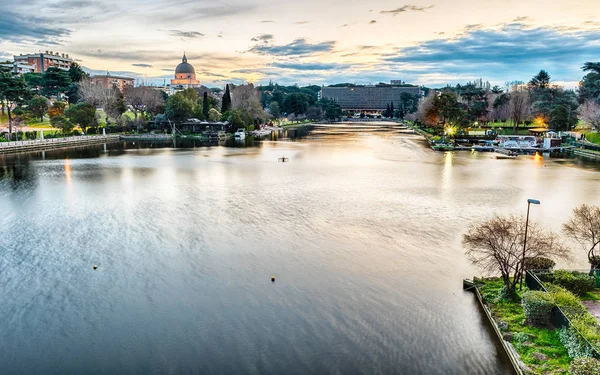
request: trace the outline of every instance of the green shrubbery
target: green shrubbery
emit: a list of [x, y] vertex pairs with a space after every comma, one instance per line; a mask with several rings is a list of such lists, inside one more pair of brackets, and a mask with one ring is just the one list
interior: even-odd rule
[[525, 270], [540, 270], [551, 271], [555, 265], [554, 261], [548, 258], [542, 257], [534, 257], [530, 258], [525, 258]]
[[589, 291], [593, 290], [595, 283], [595, 278], [587, 274], [575, 271], [558, 270], [554, 271], [552, 283], [561, 286], [574, 293], [578, 295], [582, 295]]
[[592, 351], [589, 345], [583, 341], [578, 333], [571, 327], [568, 328], [564, 327], [559, 330], [559, 337], [562, 344], [564, 345], [568, 352], [569, 357], [574, 359], [582, 357], [592, 357]]
[[593, 358], [589, 358], [581, 357], [583, 358], [578, 358], [572, 361], [569, 368], [569, 375], [600, 375], [600, 362]]
[[525, 317], [529, 323], [539, 326], [549, 325], [551, 321], [551, 314], [554, 303], [551, 296], [547, 293], [542, 291], [528, 291], [522, 294], [522, 304]]

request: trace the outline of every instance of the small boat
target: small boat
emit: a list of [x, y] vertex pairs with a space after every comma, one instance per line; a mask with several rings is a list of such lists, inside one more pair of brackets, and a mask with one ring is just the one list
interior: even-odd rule
[[234, 138], [240, 140], [245, 139], [246, 134], [244, 129], [240, 128], [241, 129], [237, 129], [237, 130], [234, 134]]
[[453, 151], [455, 148], [453, 144], [449, 143], [440, 143], [436, 144], [432, 144], [432, 149], [436, 151]]
[[510, 154], [495, 153], [495, 158], [498, 159], [514, 159], [518, 156]]

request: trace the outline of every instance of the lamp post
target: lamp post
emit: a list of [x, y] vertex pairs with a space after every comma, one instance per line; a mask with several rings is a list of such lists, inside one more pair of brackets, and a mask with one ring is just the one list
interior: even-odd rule
[[523, 252], [521, 268], [522, 268], [521, 272], [520, 289], [522, 289], [523, 280], [525, 271], [524, 267], [525, 267], [526, 244], [527, 238], [528, 228], [528, 224], [530, 205], [533, 204], [539, 205], [541, 202], [538, 200], [533, 199], [529, 199], [527, 200], [528, 206], [527, 210], [526, 223], [524, 239]]

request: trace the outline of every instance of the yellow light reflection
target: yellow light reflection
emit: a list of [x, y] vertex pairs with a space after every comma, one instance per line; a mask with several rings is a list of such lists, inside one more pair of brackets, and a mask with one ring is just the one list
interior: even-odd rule
[[66, 184], [69, 185], [71, 184], [71, 169], [70, 162], [68, 158], [67, 159], [66, 157], [64, 166], [65, 170]]
[[538, 152], [536, 152], [534, 156], [534, 160], [536, 164], [543, 164], [543, 159], [544, 159], [542, 155]]
[[450, 188], [452, 183], [452, 168], [454, 163], [454, 159], [455, 155], [454, 152], [446, 152], [444, 155], [444, 163], [442, 177], [442, 188], [445, 189]]

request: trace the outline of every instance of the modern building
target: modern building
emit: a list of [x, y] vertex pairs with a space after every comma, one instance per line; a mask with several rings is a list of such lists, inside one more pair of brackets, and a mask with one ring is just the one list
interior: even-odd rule
[[23, 64], [33, 66], [35, 73], [44, 73], [48, 68], [53, 67], [65, 70], [69, 69], [73, 61], [68, 54], [60, 53], [52, 51], [47, 51], [34, 54], [30, 54], [14, 56], [14, 61], [19, 64]]
[[186, 55], [184, 54], [181, 63], [176, 67], [175, 74], [175, 79], [171, 79], [171, 92], [173, 92], [188, 88], [195, 88], [200, 87], [200, 82], [196, 79], [196, 75], [194, 67], [188, 63]]
[[376, 86], [361, 86], [339, 87], [323, 87], [320, 94], [320, 98], [333, 100], [337, 102], [343, 110], [366, 112], [383, 112], [392, 102], [399, 107], [402, 93], [406, 93], [414, 95], [423, 96], [420, 87], [400, 87], [389, 85], [378, 85]]
[[9, 68], [11, 69], [13, 73], [20, 75], [24, 74], [25, 73], [31, 73], [35, 72], [35, 69], [33, 65], [26, 64], [22, 63], [19, 63], [15, 61], [16, 62], [8, 63], [4, 63], [0, 64], [0, 66], [4, 67]]
[[116, 76], [112, 75], [108, 72], [104, 75], [95, 75], [91, 77], [92, 82], [96, 84], [101, 85], [106, 88], [112, 87], [116, 87], [122, 92], [129, 87], [134, 87], [135, 78], [126, 77], [120, 76]]

